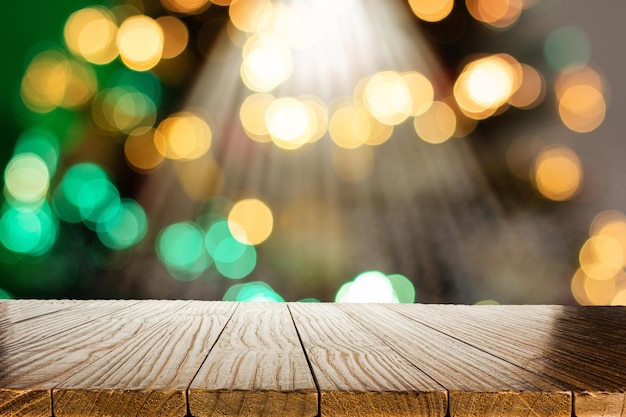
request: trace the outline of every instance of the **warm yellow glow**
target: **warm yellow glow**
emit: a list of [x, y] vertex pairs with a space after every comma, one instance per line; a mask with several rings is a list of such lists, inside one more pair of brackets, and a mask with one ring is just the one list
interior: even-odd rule
[[[273, 216], [269, 207], [259, 199], [252, 198], [238, 201], [233, 206], [228, 216], [229, 226], [234, 237], [242, 243], [254, 245], [258, 245], [267, 239], [273, 231]], [[239, 226], [233, 228], [233, 223]]]
[[332, 160], [334, 170], [337, 176], [346, 182], [357, 183], [362, 181], [369, 177], [373, 170], [375, 161], [374, 150], [370, 147], [363, 146], [356, 149], [345, 149], [337, 147], [333, 149]]
[[55, 51], [46, 51], [37, 55], [29, 65], [22, 80], [20, 92], [25, 105], [34, 112], [45, 113], [57, 107], [71, 108], [78, 107], [88, 102], [92, 97], [97, 89], [97, 83], [95, 73], [88, 65], [69, 59], [62, 53]]
[[266, 123], [265, 122], [265, 115], [268, 108], [275, 99], [272, 95], [265, 93], [257, 93], [247, 97], [241, 105], [239, 114], [242, 125], [248, 137], [258, 142], [267, 142], [271, 141]]
[[452, 10], [454, 5], [454, 0], [409, 0], [409, 4], [414, 14], [422, 20], [430, 22], [437, 22], [447, 17]]
[[617, 291], [614, 296], [610, 303], [610, 305], [617, 306], [626, 306], [626, 289], [622, 289], [618, 291]]
[[626, 276], [623, 271], [618, 272], [617, 276], [612, 277], [608, 279], [597, 280], [585, 274], [583, 270], [579, 268], [575, 274], [571, 282], [571, 290], [574, 297], [577, 302], [582, 305], [615, 305], [620, 303], [622, 295], [617, 290], [617, 281], [625, 282]]
[[520, 81], [518, 74], [522, 71], [517, 69], [516, 61], [508, 55], [500, 54], [478, 59], [467, 65], [457, 79], [454, 86], [454, 96], [461, 110], [469, 116], [476, 119], [483, 119], [492, 115], [498, 108], [506, 103], [519, 85]]
[[272, 4], [270, 0], [233, 0], [230, 5], [229, 10], [230, 19], [236, 27], [245, 32], [258, 32], [265, 28], [269, 23], [272, 15]]
[[277, 145], [286, 149], [295, 149], [303, 145], [308, 141], [315, 130], [313, 117], [315, 117], [307, 107], [297, 99], [289, 97], [274, 100], [270, 105], [265, 112], [265, 122], [270, 136]]
[[571, 86], [564, 91], [559, 101], [559, 114], [564, 124], [571, 130], [582, 133], [591, 131], [597, 128], [604, 120], [606, 111], [606, 104], [602, 93], [592, 86], [583, 84]]
[[197, 115], [191, 112], [185, 111], [173, 115], [167, 118], [160, 123], [157, 130], [160, 134], [155, 136], [155, 145], [159, 152], [164, 156], [171, 159], [185, 159], [187, 160], [196, 159], [202, 156], [209, 150], [212, 140], [212, 132], [207, 122]]
[[586, 297], [592, 305], [609, 305], [614, 297], [616, 288], [616, 280], [612, 278], [604, 280], [597, 280], [585, 275], [584, 283], [583, 285]]
[[286, 4], [277, 2], [273, 4], [267, 25], [262, 29], [263, 33], [270, 34], [277, 36], [287, 45], [292, 48], [301, 49], [312, 45], [317, 37], [317, 31], [315, 17], [316, 15], [314, 10], [306, 4]]
[[[610, 221], [607, 221], [606, 223], [599, 227], [595, 234], [597, 236], [607, 236], [617, 241], [622, 249], [622, 257], [624, 261], [623, 267], [626, 267], [626, 218], [621, 213], [617, 212], [608, 212], [611, 213], [619, 213], [619, 217], [618, 215], [613, 216]], [[595, 224], [595, 218], [594, 221]]]
[[371, 117], [369, 119], [369, 134], [367, 138], [364, 143], [371, 146], [377, 146], [382, 144], [389, 140], [393, 133], [394, 128], [392, 126], [384, 124], [375, 119]]
[[293, 64], [292, 52], [288, 48], [277, 36], [255, 35], [247, 41], [243, 51], [243, 60], [240, 73], [244, 84], [253, 91], [262, 92], [266, 92], [275, 88], [287, 79], [291, 75]]
[[605, 82], [603, 77], [595, 70], [588, 66], [575, 66], [571, 67], [568, 67], [558, 75], [557, 79], [555, 80], [554, 87], [557, 99], [560, 100], [565, 92], [570, 88], [575, 86], [584, 85], [590, 86], [602, 94], [604, 94], [605, 88]]
[[539, 192], [545, 197], [552, 200], [559, 201], [569, 200], [575, 196], [580, 189], [582, 180], [582, 170], [579, 159], [575, 152], [566, 146], [549, 147], [543, 151], [537, 156], [534, 166], [534, 182]]
[[45, 197], [48, 190], [50, 177], [46, 163], [38, 155], [31, 153], [24, 153], [14, 156], [9, 162], [5, 170], [4, 180], [6, 189], [11, 196], [17, 200], [27, 203], [32, 203], [42, 201]]
[[170, 59], [175, 57], [182, 53], [187, 46], [189, 37], [189, 33], [187, 27], [184, 22], [177, 18], [172, 16], [162, 16], [155, 20], [160, 26], [164, 35], [162, 58], [166, 59]]
[[427, 111], [422, 114], [415, 117], [414, 122], [414, 128], [421, 139], [430, 143], [441, 143], [447, 140], [452, 136], [456, 129], [456, 117], [454, 111], [446, 104], [436, 100]]
[[411, 96], [412, 106], [410, 113], [411, 116], [415, 116], [424, 113], [431, 106], [434, 99], [434, 90], [432, 85], [426, 76], [418, 72], [413, 71], [402, 74], [402, 76], [408, 87], [408, 90]]
[[370, 116], [362, 109], [352, 104], [346, 104], [339, 107], [332, 115], [329, 121], [328, 131], [332, 140], [340, 147], [348, 149], [354, 149], [364, 144], [371, 137], [371, 129]]
[[398, 73], [391, 71], [384, 71], [376, 74], [370, 77], [365, 85], [362, 99], [366, 109], [373, 117], [382, 123], [390, 125], [396, 125], [406, 120], [413, 110], [413, 104], [409, 86], [404, 78]]
[[505, 28], [510, 26], [518, 20], [524, 7], [524, 0], [466, 0], [467, 9], [475, 19], [497, 28]]
[[129, 165], [138, 172], [143, 173], [153, 170], [161, 164], [164, 158], [162, 154], [157, 149], [155, 145], [154, 134], [161, 134], [150, 128], [138, 128], [131, 132], [124, 144], [124, 154]]
[[579, 268], [574, 275], [571, 281], [570, 288], [573, 296], [577, 303], [581, 305], [591, 305], [591, 303], [587, 296], [585, 292], [585, 284], [586, 276], [584, 272]]
[[220, 194], [223, 186], [224, 176], [222, 169], [209, 152], [198, 159], [174, 162], [175, 173], [185, 193], [194, 201], [200, 202]]
[[197, 14], [207, 9], [211, 4], [210, 0], [161, 0], [164, 7], [169, 10], [176, 13], [187, 14]]
[[306, 106], [309, 116], [311, 124], [309, 135], [307, 142], [310, 143], [314, 142], [322, 138], [326, 133], [328, 126], [328, 112], [325, 104], [318, 96], [303, 96], [298, 99]]
[[121, 58], [125, 65], [131, 69], [138, 71], [146, 71], [154, 67], [161, 60], [164, 42], [164, 35], [160, 25], [154, 20], [147, 16], [140, 15], [127, 18], [121, 25], [117, 34], [117, 45]]
[[521, 85], [509, 99], [508, 102], [512, 105], [519, 108], [528, 109], [535, 107], [544, 99], [546, 87], [544, 78], [539, 72], [529, 65], [521, 64], [522, 76]]
[[110, 62], [117, 57], [118, 51], [115, 42], [117, 31], [114, 15], [106, 9], [102, 7], [88, 7], [73, 13], [68, 19], [64, 27], [64, 40], [69, 50], [75, 55], [79, 56], [92, 63], [102, 65]]
[[593, 236], [587, 240], [581, 249], [579, 256], [581, 268], [586, 275], [596, 280], [601, 280], [612, 279], [622, 268], [624, 264], [624, 249], [618, 241], [607, 235]]

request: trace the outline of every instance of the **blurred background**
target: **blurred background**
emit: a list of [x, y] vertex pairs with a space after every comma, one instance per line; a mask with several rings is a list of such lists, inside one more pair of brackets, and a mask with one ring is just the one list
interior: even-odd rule
[[21, 1], [7, 6], [0, 26], [4, 58], [0, 71], [3, 189], [0, 229], [0, 298], [172, 298], [220, 300], [489, 303], [626, 305], [626, 199], [621, 189], [625, 179], [622, 110], [626, 96], [621, 18], [626, 6], [617, 1], [571, 2], [564, 0], [341, 0], [289, 1], [253, 0], [138, 0], [101, 2], [70, 0], [62, 2]]

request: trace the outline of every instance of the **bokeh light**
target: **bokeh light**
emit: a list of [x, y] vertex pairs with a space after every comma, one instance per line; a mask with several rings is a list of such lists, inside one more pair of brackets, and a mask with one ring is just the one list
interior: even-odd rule
[[341, 106], [334, 111], [330, 118], [328, 128], [329, 134], [334, 143], [343, 148], [348, 149], [354, 149], [366, 143], [371, 134], [371, 118], [367, 112], [362, 108], [358, 107], [353, 104], [348, 103]]
[[100, 217], [104, 220], [99, 222], [96, 229], [99, 238], [104, 245], [114, 250], [123, 250], [132, 247], [141, 241], [147, 233], [148, 227], [148, 223], [146, 214], [142, 207], [135, 201], [131, 199], [122, 199], [121, 204], [110, 204], [104, 211]]
[[419, 18], [425, 21], [432, 22], [438, 22], [448, 16], [452, 10], [454, 5], [454, 0], [409, 0], [409, 4], [414, 14]]
[[151, 128], [137, 128], [131, 132], [124, 142], [124, 153], [126, 160], [131, 167], [138, 172], [145, 173], [157, 168], [165, 158], [156, 148], [154, 136], [160, 133]]
[[272, 11], [272, 2], [269, 0], [234, 0], [230, 3], [229, 12], [230, 20], [237, 28], [245, 32], [258, 32], [265, 28], [270, 22]]
[[147, 16], [139, 15], [127, 18], [120, 26], [117, 34], [116, 41], [120, 56], [123, 62], [127, 67], [136, 71], [146, 71], [152, 68], [158, 64], [162, 57], [164, 42], [164, 35], [161, 26], [154, 20]]
[[47, 113], [58, 107], [73, 108], [84, 105], [94, 94], [97, 88], [97, 81], [94, 71], [86, 64], [67, 58], [64, 53], [54, 50], [47, 50], [36, 55], [30, 63], [22, 80], [20, 93], [23, 101], [27, 108], [37, 113]]
[[115, 42], [118, 30], [114, 15], [104, 7], [95, 6], [82, 9], [75, 12], [68, 18], [64, 28], [64, 39], [68, 48], [74, 55], [79, 56], [92, 63], [102, 65], [107, 64], [115, 59], [118, 55], [118, 50]]
[[176, 13], [187, 14], [191, 15], [198, 14], [202, 12], [207, 9], [211, 5], [211, 1], [207, 0], [161, 0], [161, 2], [166, 9]]
[[575, 152], [566, 146], [556, 146], [546, 148], [537, 156], [534, 166], [533, 175], [534, 183], [540, 193], [546, 198], [557, 201], [564, 201], [573, 198], [579, 191], [581, 187], [583, 173], [579, 158]]
[[70, 167], [66, 172], [54, 193], [53, 200], [55, 212], [62, 220], [72, 223], [84, 222], [84, 224], [95, 231], [100, 223], [108, 221], [107, 214], [113, 215], [111, 207], [120, 204], [119, 192], [115, 186], [110, 180], [108, 174], [98, 165], [91, 163], [79, 163]]
[[253, 140], [259, 142], [267, 142], [271, 141], [267, 124], [266, 125], [265, 117], [266, 111], [275, 99], [272, 95], [265, 93], [257, 93], [246, 97], [241, 106], [239, 114], [242, 125], [247, 135]]
[[[293, 70], [293, 58], [290, 50], [281, 39], [273, 35], [262, 35], [258, 34], [249, 38], [243, 49], [243, 61], [241, 65], [240, 73], [242, 80], [247, 87], [251, 90], [259, 92], [266, 92], [272, 90], [289, 78]], [[239, 0], [240, 2], [249, 0]]]
[[[230, 229], [238, 226], [224, 219], [213, 223], [208, 230], [204, 242], [207, 252], [214, 258], [216, 269], [224, 276], [231, 279], [240, 279], [245, 277], [251, 273], [256, 266], [257, 258], [256, 251], [254, 246], [241, 242], [234, 237]], [[235, 233], [241, 236], [244, 232], [240, 230]]]
[[429, 107], [427, 111], [415, 117], [414, 122], [414, 128], [420, 138], [426, 142], [435, 144], [444, 142], [450, 138], [454, 133], [456, 129], [456, 116], [453, 110], [444, 102], [436, 101]]
[[9, 250], [13, 252], [35, 256], [39, 256], [43, 255], [51, 249], [57, 239], [58, 233], [58, 223], [56, 218], [50, 209], [47, 202], [35, 207], [30, 206], [22, 207], [5, 206], [0, 217], [0, 242]]
[[132, 87], [114, 87], [114, 88], [102, 90], [97, 96], [91, 108], [91, 115], [97, 126], [106, 132], [122, 132], [128, 134], [134, 130], [141, 127], [152, 127], [156, 120], [156, 106], [153, 100], [148, 96]]
[[410, 89], [408, 84], [401, 74], [391, 71], [384, 71], [371, 76], [367, 81], [363, 90], [363, 94], [362, 99], [368, 112], [376, 119], [384, 124], [391, 125], [395, 125], [399, 124], [408, 118], [411, 114], [414, 108]]
[[273, 217], [272, 212], [268, 206], [261, 200], [252, 198], [237, 201], [232, 208], [228, 216], [230, 230], [234, 238], [239, 242], [250, 245], [258, 245], [267, 239], [273, 231]]
[[467, 115], [476, 119], [483, 119], [494, 114], [498, 108], [506, 103], [519, 86], [521, 81], [521, 69], [516, 60], [508, 55], [502, 54], [478, 59], [466, 65], [454, 84], [454, 96], [461, 110]]
[[45, 197], [48, 190], [50, 179], [50, 175], [46, 163], [37, 155], [33, 153], [21, 153], [14, 156], [9, 162], [5, 170], [4, 177], [5, 189], [9, 193], [10, 197], [24, 203], [41, 203]]
[[530, 109], [535, 107], [541, 103], [545, 96], [546, 90], [546, 83], [544, 78], [539, 71], [530, 66], [525, 64], [521, 64], [522, 78], [519, 88], [509, 98], [508, 103], [516, 107], [524, 109]]
[[208, 152], [212, 142], [212, 132], [208, 123], [199, 115], [190, 111], [183, 111], [171, 115], [160, 123], [157, 129], [158, 135], [154, 136], [155, 144], [156, 148], [164, 157], [177, 160], [180, 159], [190, 160], [199, 158]]
[[583, 65], [589, 62], [591, 55], [591, 44], [586, 33], [579, 28], [572, 26], [565, 26], [553, 30], [548, 36], [545, 41], [543, 49], [544, 57], [547, 63], [555, 70], [560, 71], [569, 66], [576, 65]]
[[255, 281], [241, 284], [235, 284], [227, 290], [222, 299], [224, 301], [258, 302], [284, 302], [285, 300], [266, 283], [261, 281]]
[[174, 58], [182, 53], [187, 46], [189, 39], [189, 32], [187, 27], [183, 21], [173, 16], [163, 16], [156, 19], [156, 21], [160, 26], [163, 32], [163, 42], [162, 59], [169, 59]]
[[175, 278], [182, 280], [191, 280], [196, 278], [200, 275], [210, 266], [211, 260], [204, 248], [204, 232], [197, 224], [190, 222], [181, 222], [172, 224], [161, 231], [157, 237], [156, 244], [156, 253], [161, 261]]
[[[262, 33], [273, 34], [283, 40], [290, 48], [297, 49], [302, 49], [312, 46], [318, 37], [318, 23], [316, 19], [318, 17], [312, 7], [303, 2], [298, 4], [287, 4], [275, 1], [272, 5], [270, 16], [268, 21], [263, 23]], [[262, 17], [264, 22], [265, 16]]]
[[14, 147], [14, 155], [24, 154], [28, 153], [36, 155], [44, 162], [51, 178], [55, 174], [59, 160], [59, 145], [57, 137], [49, 130], [42, 128], [31, 128], [21, 133]]
[[477, 20], [499, 29], [507, 28], [514, 24], [519, 18], [524, 7], [524, 0], [466, 0], [466, 6], [471, 15]]
[[421, 73], [414, 71], [402, 74], [402, 76], [407, 85], [409, 92], [411, 96], [412, 106], [410, 113], [411, 116], [415, 116], [423, 113], [429, 109], [434, 99], [434, 89], [429, 79]]
[[341, 286], [336, 295], [335, 302], [342, 303], [399, 303], [398, 298], [388, 277], [384, 274], [378, 271], [368, 271], [360, 274], [353, 280]]
[[615, 210], [602, 211], [594, 217], [590, 227], [590, 236], [581, 247], [579, 255], [580, 266], [572, 278], [570, 288], [576, 302], [582, 305], [626, 305], [625, 291], [626, 287], [626, 273], [624, 269], [626, 265], [626, 217], [622, 212]]
[[624, 250], [618, 241], [607, 235], [597, 235], [588, 239], [582, 247], [580, 252], [579, 259], [581, 268], [586, 275], [596, 280], [612, 279], [622, 268], [624, 264]]
[[562, 121], [568, 128], [574, 131], [583, 133], [592, 131], [602, 123], [605, 117], [606, 109], [606, 104], [602, 92], [589, 85], [582, 84], [572, 86], [567, 89], [560, 95], [558, 111]]

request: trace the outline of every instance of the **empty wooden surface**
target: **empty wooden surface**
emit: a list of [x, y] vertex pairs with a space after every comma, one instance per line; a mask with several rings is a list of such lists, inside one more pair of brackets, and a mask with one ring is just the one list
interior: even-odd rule
[[626, 416], [626, 307], [398, 305], [316, 304], [294, 303], [279, 304], [149, 300], [141, 301], [4, 300], [0, 302], [0, 416], [266, 416], [447, 416]]
[[297, 335], [295, 327], [286, 304], [269, 304], [247, 303], [238, 307], [207, 359], [200, 368], [189, 389], [189, 403], [191, 415], [198, 417], [240, 415], [245, 416], [314, 416], [318, 413], [316, 387]]

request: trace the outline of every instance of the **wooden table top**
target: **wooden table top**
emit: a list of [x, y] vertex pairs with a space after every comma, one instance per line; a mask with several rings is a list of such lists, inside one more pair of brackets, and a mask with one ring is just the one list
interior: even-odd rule
[[249, 303], [149, 300], [85, 301], [63, 300], [0, 300], [0, 416], [191, 416], [414, 416], [579, 416], [626, 416], [626, 307], [492, 306], [292, 303]]

